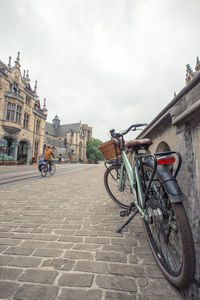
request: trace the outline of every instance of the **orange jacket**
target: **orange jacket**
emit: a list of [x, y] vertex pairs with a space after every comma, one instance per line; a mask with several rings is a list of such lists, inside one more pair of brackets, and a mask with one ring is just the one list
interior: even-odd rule
[[46, 148], [44, 154], [44, 160], [45, 160], [49, 161], [51, 158], [52, 155], [55, 159], [55, 157], [54, 153], [50, 148]]

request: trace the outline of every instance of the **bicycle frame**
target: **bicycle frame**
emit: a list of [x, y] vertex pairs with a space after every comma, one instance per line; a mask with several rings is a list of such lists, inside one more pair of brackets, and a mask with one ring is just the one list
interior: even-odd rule
[[[146, 215], [139, 205], [139, 204], [138, 200], [143, 206], [144, 200], [144, 195], [141, 186], [141, 177], [139, 173], [137, 159], [134, 168], [134, 172], [133, 174], [133, 169], [124, 150], [122, 150], [122, 160], [120, 176], [120, 188], [122, 185], [122, 183], [125, 178], [122, 177], [127, 175], [125, 174], [124, 173], [124, 169], [126, 170], [127, 174], [131, 187], [132, 192], [134, 196], [134, 203], [138, 210], [142, 216], [143, 217]], [[134, 177], [135, 174], [135, 179]]]
[[[136, 149], [135, 156], [135, 162], [134, 167], [133, 169], [128, 159], [125, 149], [122, 149], [122, 159], [120, 177], [120, 185], [119, 189], [122, 189], [123, 185], [123, 181], [125, 180], [124, 176], [128, 176], [128, 177], [131, 187], [132, 192], [134, 196], [134, 202], [133, 202], [136, 207], [138, 212], [140, 212], [141, 216], [144, 218], [146, 217], [146, 213], [143, 209], [147, 195], [157, 168], [157, 157], [159, 157], [165, 155], [167, 156], [172, 154], [176, 154], [178, 157], [178, 165], [175, 171], [174, 172], [174, 177], [175, 179], [180, 169], [182, 161], [180, 153], [175, 151], [160, 152], [153, 154], [139, 154], [137, 150]], [[142, 180], [141, 174], [143, 176], [144, 176], [144, 172], [142, 159], [146, 159], [150, 157], [152, 161], [153, 159], [153, 165], [154, 165], [151, 177], [148, 184], [148, 185], [144, 195], [141, 184]], [[125, 169], [127, 174], [127, 175], [123, 173]]]

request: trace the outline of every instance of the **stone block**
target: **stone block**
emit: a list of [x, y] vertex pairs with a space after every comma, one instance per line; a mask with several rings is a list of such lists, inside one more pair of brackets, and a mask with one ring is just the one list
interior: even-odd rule
[[33, 248], [29, 248], [15, 247], [9, 247], [5, 252], [4, 250], [4, 254], [15, 255], [27, 255], [27, 256], [32, 254], [34, 250]]
[[54, 249], [50, 249], [47, 248], [43, 249], [39, 249], [35, 250], [35, 253], [34, 251], [33, 256], [44, 257], [59, 257], [63, 254], [63, 250]]
[[96, 252], [96, 260], [99, 261], [116, 262], [126, 263], [127, 261], [127, 256], [126, 254], [111, 252]]
[[0, 258], [0, 265], [3, 266], [7, 265], [14, 257], [10, 256], [5, 256], [1, 255]]
[[100, 262], [84, 261], [78, 261], [75, 266], [75, 269], [73, 270], [78, 271], [87, 272], [103, 274], [108, 274], [108, 265], [109, 264]]
[[4, 267], [0, 267], [0, 280], [16, 280], [20, 275], [23, 271], [23, 269], [8, 268]]
[[[19, 286], [20, 285], [14, 282], [6, 281], [0, 281], [0, 297], [6, 299], [11, 299], [14, 293], [18, 290]], [[15, 299], [14, 297], [13, 299]]]
[[146, 277], [145, 271], [144, 270], [144, 266], [131, 265], [121, 264], [110, 264], [109, 267], [109, 272], [110, 274], [123, 275], [137, 277]]
[[66, 251], [65, 252], [64, 257], [70, 259], [82, 259], [93, 260], [93, 253], [84, 251], [78, 251], [68, 250]]
[[123, 276], [111, 276], [101, 275], [97, 275], [96, 280], [96, 284], [101, 288], [106, 289], [110, 289], [114, 290], [132, 292], [136, 292], [137, 290], [136, 284], [134, 279], [125, 277]]
[[20, 257], [16, 257], [8, 263], [9, 266], [26, 267], [36, 267], [41, 263], [41, 259], [34, 257], [28, 257], [18, 256]]
[[24, 299], [30, 300], [34, 300], [38, 299], [43, 300], [55, 300], [58, 292], [58, 287], [52, 286], [39, 285], [33, 284], [35, 285], [29, 284], [23, 284], [14, 295], [13, 299], [20, 300]]
[[31, 269], [27, 270], [24, 270], [26, 271], [22, 274], [18, 280], [21, 281], [33, 283], [51, 284], [54, 282], [56, 275], [57, 277], [58, 272], [50, 270], [44, 270]]
[[66, 274], [62, 275], [58, 282], [58, 284], [62, 286], [77, 287], [90, 287], [92, 283], [93, 279], [93, 275], [85, 274], [67, 273], [69, 274]]
[[42, 265], [42, 267], [46, 267], [55, 269], [60, 270], [62, 270], [69, 271], [73, 269], [75, 262], [76, 261], [60, 258], [58, 259], [49, 259], [44, 261]]
[[85, 300], [83, 299], [92, 300], [101, 300], [102, 298], [102, 291], [97, 289], [88, 290], [78, 289], [72, 289], [62, 288], [61, 290], [61, 294], [55, 299], [60, 300]]
[[106, 291], [105, 298], [105, 300], [134, 300], [138, 299], [136, 298], [137, 296], [132, 294], [128, 294], [116, 292]]

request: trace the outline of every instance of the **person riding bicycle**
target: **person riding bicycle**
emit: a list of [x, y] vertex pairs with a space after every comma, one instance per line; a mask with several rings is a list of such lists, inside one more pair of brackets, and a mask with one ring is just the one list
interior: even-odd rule
[[51, 162], [51, 156], [54, 158], [56, 158], [55, 155], [50, 146], [49, 146], [45, 149], [44, 154], [44, 161], [48, 163], [49, 167], [50, 171], [51, 169], [52, 160]]

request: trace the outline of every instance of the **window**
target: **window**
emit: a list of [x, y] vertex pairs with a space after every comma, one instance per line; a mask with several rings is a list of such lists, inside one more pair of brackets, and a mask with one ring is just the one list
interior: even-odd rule
[[18, 92], [18, 84], [19, 83], [15, 82], [13, 84], [13, 92], [16, 93]]
[[36, 125], [36, 134], [39, 134], [40, 130], [40, 122], [41, 121], [37, 120]]
[[26, 105], [30, 105], [30, 97], [26, 96]]
[[22, 108], [23, 107], [17, 104], [16, 107], [17, 105], [16, 110], [16, 123], [19, 123], [20, 125], [21, 122]]
[[10, 121], [11, 119], [11, 102], [7, 102], [7, 107], [6, 116], [6, 120]]
[[28, 129], [29, 118], [29, 114], [25, 113], [24, 114], [24, 120], [23, 127], [26, 129]]
[[35, 141], [34, 153], [34, 157], [37, 157], [38, 153], [39, 142]]
[[20, 94], [20, 90], [19, 89], [18, 84], [15, 80], [14, 82], [10, 84], [10, 92], [14, 93], [15, 94]]
[[22, 107], [21, 105], [10, 102], [6, 102], [6, 120], [9, 121], [15, 122], [20, 124], [21, 123]]
[[11, 106], [11, 121], [13, 121], [14, 123], [15, 117], [15, 110], [16, 106], [15, 103], [12, 103]]

